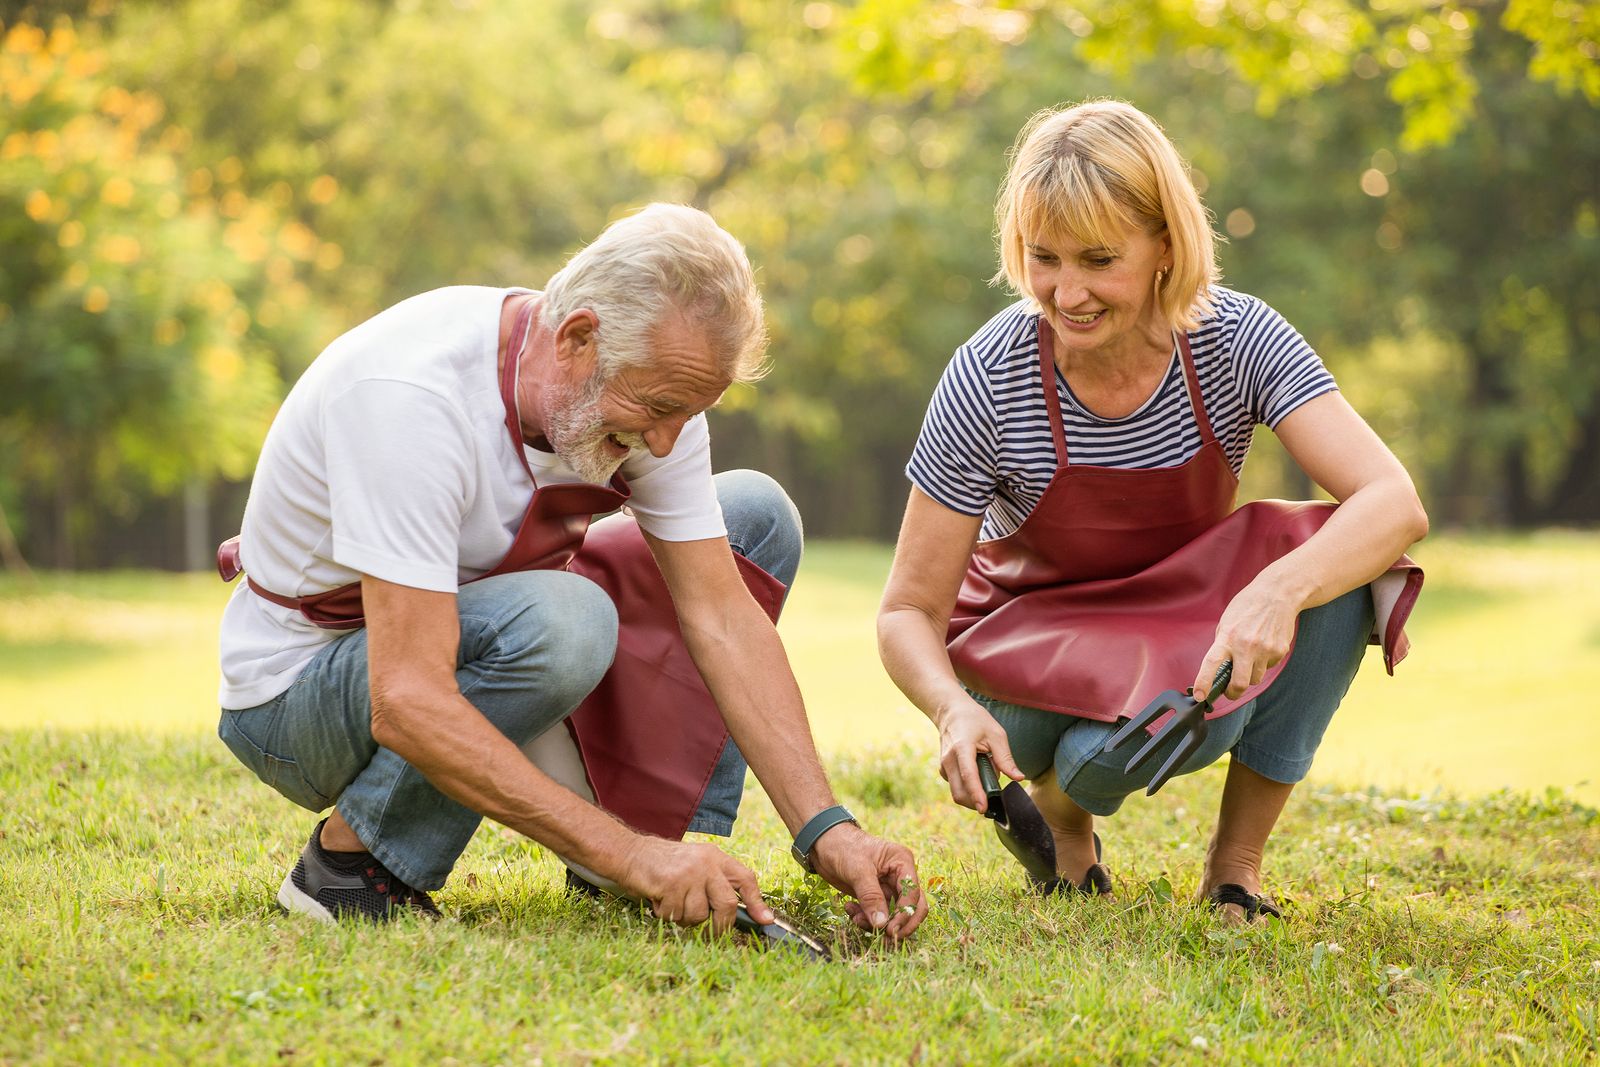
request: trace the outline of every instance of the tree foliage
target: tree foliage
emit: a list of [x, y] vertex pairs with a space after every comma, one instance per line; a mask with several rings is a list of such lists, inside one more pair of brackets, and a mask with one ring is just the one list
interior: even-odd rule
[[170, 493], [190, 479], [246, 476], [282, 388], [272, 351], [304, 340], [296, 326], [313, 311], [310, 293], [294, 279], [298, 263], [315, 254], [316, 238], [302, 226], [283, 224], [272, 204], [237, 188], [243, 165], [236, 159], [192, 170], [184, 158], [190, 139], [186, 129], [168, 122], [162, 98], [146, 90], [130, 90], [108, 76], [105, 50], [80, 40], [68, 22], [47, 31], [24, 23], [10, 28], [0, 45], [0, 92], [10, 105], [0, 147], [0, 286], [0, 445], [6, 455], [0, 489], [49, 500], [63, 535], [58, 561], [70, 560], [71, 533], [128, 507], [143, 493]]
[[1013, 133], [1037, 107], [1102, 94], [1131, 99], [1161, 120], [1187, 155], [1223, 233], [1229, 283], [1267, 298], [1303, 330], [1425, 484], [1436, 518], [1527, 523], [1600, 519], [1600, 309], [1596, 305], [1600, 77], [1595, 6], [1558, 0], [1472, 3], [1413, 0], [810, 0], [562, 0], [550, 4], [192, 0], [179, 4], [77, 4], [71, 19], [11, 5], [0, 63], [0, 449], [0, 502], [26, 505], [29, 531], [103, 533], [122, 511], [190, 482], [243, 477], [278, 395], [331, 335], [413, 292], [452, 282], [537, 283], [614, 215], [655, 198], [703, 205], [750, 246], [769, 305], [777, 370], [757, 391], [738, 389], [715, 415], [718, 460], [767, 467], [792, 487], [814, 533], [885, 535], [894, 528], [905, 489], [901, 471], [930, 389], [950, 351], [1010, 298], [993, 287], [992, 198]]

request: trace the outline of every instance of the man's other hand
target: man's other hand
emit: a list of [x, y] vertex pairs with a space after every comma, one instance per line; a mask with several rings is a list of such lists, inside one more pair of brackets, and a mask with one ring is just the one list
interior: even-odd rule
[[893, 944], [910, 936], [927, 915], [927, 902], [921, 888], [912, 852], [901, 845], [866, 833], [852, 824], [842, 824], [823, 833], [810, 853], [816, 873], [838, 889], [856, 898], [845, 906], [855, 924], [863, 930], [881, 930]]
[[777, 917], [763, 902], [753, 871], [711, 844], [680, 842], [641, 835], [618, 884], [633, 897], [649, 901], [657, 917], [685, 926], [694, 926], [710, 918], [715, 932], [724, 933], [734, 925], [736, 907], [742, 902], [755, 921], [768, 924]]

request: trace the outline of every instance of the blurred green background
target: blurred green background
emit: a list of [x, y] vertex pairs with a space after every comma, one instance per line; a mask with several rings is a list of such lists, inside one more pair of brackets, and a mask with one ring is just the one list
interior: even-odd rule
[[[1390, 681], [1371, 664], [1341, 724], [1368, 713], [1372, 729], [1338, 726], [1318, 770], [1348, 781], [1492, 788], [1513, 736], [1531, 739], [1513, 785], [1577, 784], [1600, 753], [1589, 705], [1600, 686], [1598, 591], [1600, 482], [1600, 5], [1569, 0], [1202, 0], [1153, 4], [1138, 0], [814, 0], [547, 0], [0, 3], [0, 565], [0, 724], [191, 726], [211, 718], [213, 616], [224, 590], [204, 580], [104, 568], [205, 570], [216, 541], [235, 530], [258, 445], [285, 389], [328, 340], [386, 305], [433, 286], [465, 282], [535, 286], [611, 218], [658, 198], [704, 206], [749, 246], [769, 308], [776, 371], [712, 413], [717, 465], [765, 468], [791, 489], [814, 539], [858, 538], [814, 552], [816, 601], [798, 600], [788, 636], [828, 745], [932, 736], [882, 677], [871, 648], [871, 616], [907, 487], [901, 472], [933, 384], [950, 352], [1009, 299], [993, 286], [992, 200], [1014, 132], [1036, 108], [1094, 96], [1124, 97], [1157, 117], [1189, 160], [1221, 234], [1226, 283], [1264, 298], [1300, 329], [1416, 477], [1440, 537], [1415, 553], [1431, 572], [1416, 656]], [[1244, 498], [1312, 492], [1266, 435], [1246, 468]]]

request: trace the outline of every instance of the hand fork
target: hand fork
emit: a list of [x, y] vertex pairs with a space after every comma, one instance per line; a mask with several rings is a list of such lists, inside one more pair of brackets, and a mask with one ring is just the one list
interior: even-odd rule
[[1132, 774], [1145, 764], [1169, 738], [1180, 731], [1186, 731], [1186, 736], [1150, 779], [1147, 796], [1155, 793], [1174, 776], [1175, 772], [1204, 742], [1208, 733], [1207, 715], [1230, 681], [1233, 665], [1230, 659], [1221, 664], [1204, 699], [1196, 700], [1192, 691], [1167, 690], [1159, 695], [1108, 739], [1103, 748], [1103, 753], [1111, 753], [1167, 712], [1173, 712], [1171, 719], [1132, 756], [1125, 767], [1125, 773]]

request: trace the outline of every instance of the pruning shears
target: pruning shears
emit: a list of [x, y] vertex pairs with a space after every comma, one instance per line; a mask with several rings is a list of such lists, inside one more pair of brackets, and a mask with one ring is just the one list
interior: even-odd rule
[[754, 919], [742, 904], [735, 909], [735, 927], [753, 937], [763, 949], [779, 948], [800, 953], [806, 960], [831, 961], [831, 953], [822, 943], [799, 930], [778, 914], [772, 923], [759, 923]]
[[1231, 680], [1233, 665], [1230, 659], [1219, 666], [1210, 689], [1198, 700], [1192, 689], [1183, 691], [1170, 689], [1160, 694], [1109, 738], [1102, 749], [1104, 753], [1112, 753], [1167, 712], [1173, 712], [1171, 719], [1139, 748], [1125, 765], [1125, 773], [1132, 774], [1145, 764], [1168, 739], [1182, 730], [1186, 735], [1151, 778], [1146, 796], [1155, 794], [1174, 775], [1177, 769], [1204, 743], [1208, 733], [1206, 717]]
[[[830, 950], [819, 941], [796, 928], [791, 921], [774, 910], [774, 922], [766, 923], [757, 922], [742, 903], [736, 906], [734, 926], [751, 937], [760, 948], [797, 952], [805, 959], [827, 962], [832, 959]], [[582, 874], [569, 863], [566, 875], [567, 891], [594, 898], [637, 899], [628, 896], [613, 882], [599, 879], [585, 869]]]

